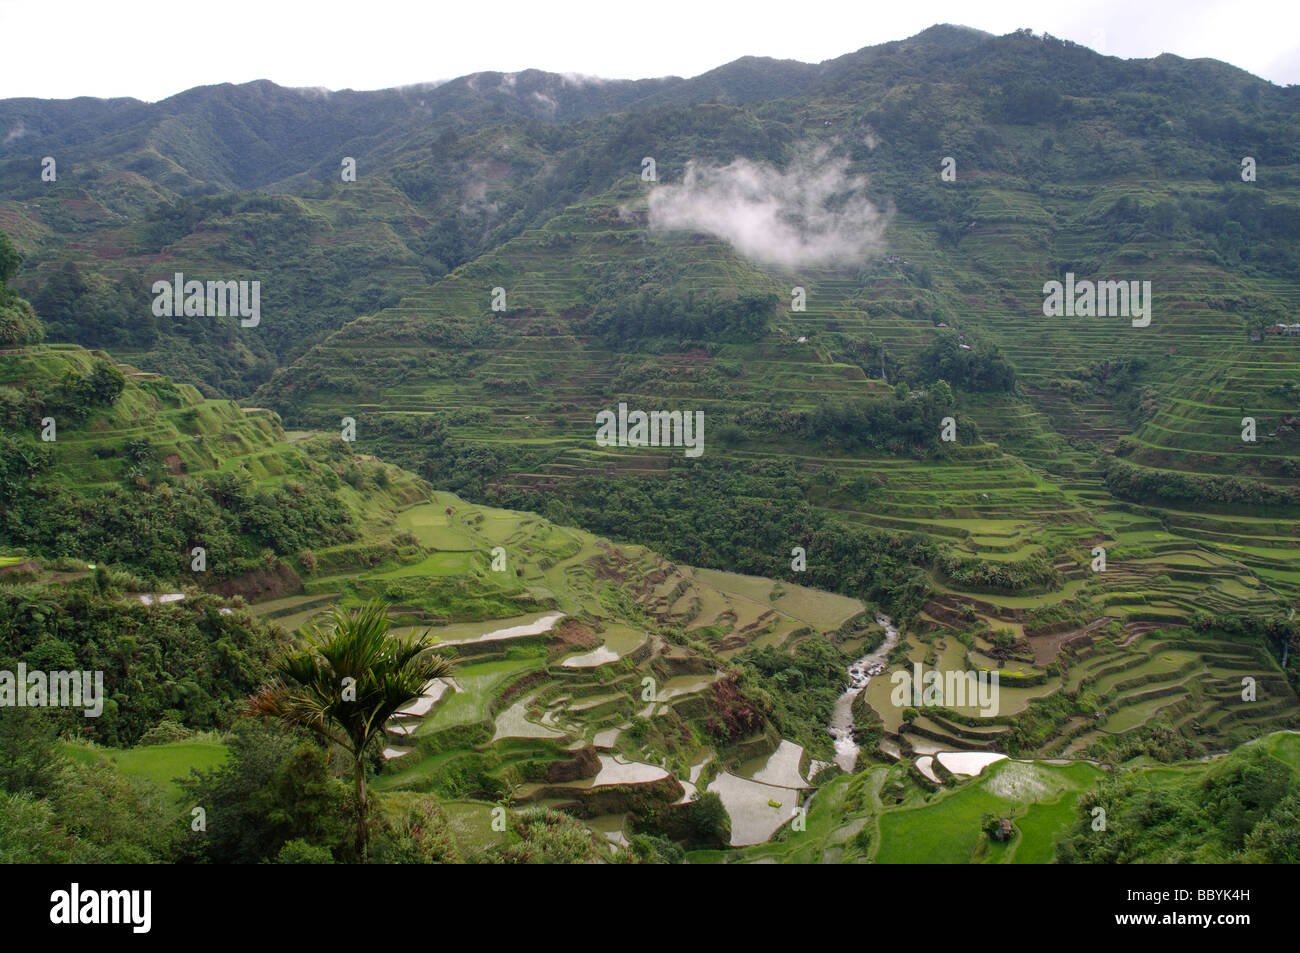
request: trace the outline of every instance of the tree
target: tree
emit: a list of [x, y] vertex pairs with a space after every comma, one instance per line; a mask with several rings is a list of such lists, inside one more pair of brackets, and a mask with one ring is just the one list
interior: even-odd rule
[[6, 348], [39, 342], [44, 334], [43, 327], [29, 303], [16, 295], [6, 286], [16, 273], [23, 258], [4, 233], [0, 231], [0, 347]]
[[18, 708], [0, 717], [0, 790], [16, 793], [30, 793], [37, 797], [44, 797], [52, 790], [58, 770], [56, 745], [57, 733], [48, 709], [30, 708]]
[[23, 257], [4, 233], [0, 231], [0, 286], [7, 284], [17, 272], [18, 268], [22, 261]]
[[991, 839], [1000, 842], [1009, 841], [1014, 835], [1014, 828], [1010, 819], [990, 813], [985, 813], [981, 820], [981, 831]]
[[318, 865], [335, 863], [328, 848], [312, 844], [302, 839], [295, 839], [285, 843], [276, 857], [276, 864], [303, 864]]
[[1246, 839], [1246, 859], [1253, 863], [1286, 864], [1300, 863], [1300, 792], [1292, 792], [1275, 806], [1269, 816], [1256, 826]]
[[390, 623], [385, 602], [373, 600], [352, 614], [338, 606], [331, 608], [330, 621], [302, 628], [307, 645], [286, 655], [273, 665], [275, 679], [250, 699], [249, 712], [303, 726], [347, 751], [354, 761], [357, 805], [357, 853], [363, 863], [366, 859], [368, 805], [365, 784], [365, 760], [368, 749], [381, 737], [386, 722], [400, 709], [419, 696], [427, 682], [450, 673], [452, 663], [443, 656], [431, 653], [428, 632], [406, 642], [388, 633]]
[[1046, 84], [1032, 79], [1023, 79], [1007, 85], [1002, 91], [1001, 103], [1004, 120], [1011, 123], [1024, 124], [1032, 124], [1049, 118], [1059, 111], [1062, 99], [1058, 91]]
[[243, 717], [234, 724], [229, 741], [229, 757], [214, 769], [192, 772], [190, 777], [179, 780], [189, 805], [202, 805], [206, 812], [206, 832], [203, 837], [205, 858], [215, 864], [250, 864], [281, 860], [280, 854], [291, 841], [327, 850], [340, 861], [348, 858], [347, 842], [352, 839], [346, 817], [351, 800], [347, 785], [331, 775], [326, 748], [300, 730], [282, 731], [281, 726]]
[[1172, 201], [1166, 199], [1158, 202], [1152, 207], [1148, 216], [1148, 225], [1155, 231], [1161, 234], [1171, 234], [1175, 229], [1179, 221], [1180, 215], [1178, 208]]
[[945, 380], [940, 379], [934, 382], [930, 388], [934, 396], [937, 406], [944, 410], [951, 409], [954, 405], [954, 398], [951, 389]]
[[30, 304], [25, 300], [11, 293], [0, 283], [0, 348], [19, 347], [39, 342], [44, 337], [44, 328]]
[[381, 825], [371, 857], [371, 862], [397, 864], [460, 863], [461, 856], [457, 848], [448, 817], [433, 796], [421, 795], [409, 802], [404, 815], [385, 819]]
[[703, 794], [697, 794], [692, 800], [688, 809], [690, 827], [695, 836], [702, 840], [725, 844], [730, 843], [731, 821], [720, 796], [714, 791]]

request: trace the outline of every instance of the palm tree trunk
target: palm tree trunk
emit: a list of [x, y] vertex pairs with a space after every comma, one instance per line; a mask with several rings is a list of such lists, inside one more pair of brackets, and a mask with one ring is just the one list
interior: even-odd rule
[[356, 844], [357, 852], [361, 863], [366, 863], [368, 834], [367, 825], [367, 803], [365, 785], [365, 766], [363, 757], [356, 757], [356, 785], [358, 804], [358, 826]]

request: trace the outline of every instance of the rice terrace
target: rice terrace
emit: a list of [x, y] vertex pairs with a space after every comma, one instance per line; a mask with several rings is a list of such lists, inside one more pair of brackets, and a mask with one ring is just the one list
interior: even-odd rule
[[[1050, 34], [941, 25], [816, 63], [748, 56], [688, 78], [602, 79], [530, 69], [358, 92], [227, 81], [156, 98], [0, 98], [0, 861], [29, 864], [1284, 864], [1300, 854], [1300, 91], [1213, 58], [1113, 56]], [[83, 675], [103, 688], [93, 710], [56, 692]]]

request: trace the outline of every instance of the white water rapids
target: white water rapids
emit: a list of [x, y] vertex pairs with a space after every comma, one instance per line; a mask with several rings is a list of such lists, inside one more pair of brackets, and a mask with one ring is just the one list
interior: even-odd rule
[[878, 616], [876, 620], [886, 631], [886, 637], [877, 649], [852, 663], [849, 668], [850, 687], [837, 699], [829, 731], [834, 739], [835, 763], [850, 774], [854, 769], [859, 749], [853, 738], [853, 720], [852, 707], [854, 700], [867, 686], [873, 676], [883, 669], [884, 661], [899, 641], [899, 632], [887, 616]]

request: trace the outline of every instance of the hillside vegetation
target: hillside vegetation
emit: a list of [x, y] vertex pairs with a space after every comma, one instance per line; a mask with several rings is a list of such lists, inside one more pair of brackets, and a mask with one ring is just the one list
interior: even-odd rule
[[[455, 666], [390, 721], [368, 766], [378, 806], [371, 861], [1093, 862], [1293, 860], [1294, 734], [1300, 723], [1300, 332], [1300, 95], [1211, 60], [1118, 60], [1052, 37], [939, 27], [816, 65], [748, 58], [688, 80], [594, 81], [543, 73], [482, 73], [420, 88], [324, 94], [259, 82], [194, 89], [162, 102], [0, 100], [0, 170], [0, 665], [102, 670], [109, 702], [101, 719], [27, 713], [0, 731], [0, 846], [4, 859], [352, 862], [348, 788], [328, 746], [240, 718], [276, 658], [328, 609], [381, 601], [399, 639], [427, 632]], [[159, 314], [152, 286], [184, 280], [259, 282], [261, 318]], [[892, 677], [917, 667], [1000, 677], [995, 712], [957, 701], [898, 705]], [[620, 410], [678, 416], [677, 441], [602, 440], [597, 425]], [[1091, 304], [1050, 313], [1050, 283], [1100, 289]], [[848, 705], [857, 762], [827, 731]], [[212, 836], [188, 837], [189, 810], [210, 805]], [[874, 666], [861, 693], [838, 702], [863, 657]], [[971, 773], [944, 766], [953, 751], [992, 759]], [[1093, 837], [1092, 807], [1113, 817], [1115, 836]], [[41, 157], [58, 157], [57, 180], [41, 180]]]

